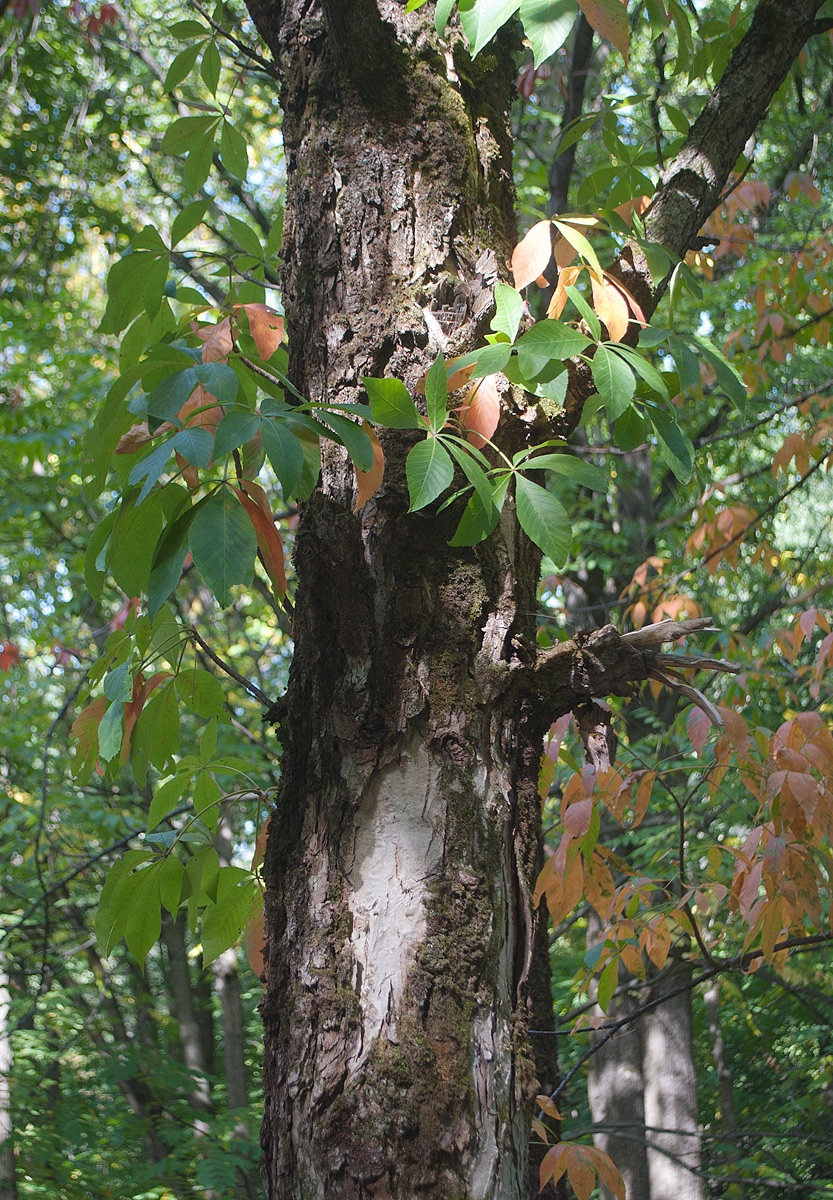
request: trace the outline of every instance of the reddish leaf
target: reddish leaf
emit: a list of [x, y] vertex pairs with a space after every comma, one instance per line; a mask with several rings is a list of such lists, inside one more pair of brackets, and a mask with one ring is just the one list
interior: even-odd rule
[[373, 465], [369, 471], [364, 472], [356, 468], [356, 475], [358, 486], [358, 493], [354, 511], [358, 511], [375, 493], [381, 485], [384, 474], [385, 459], [382, 448], [376, 433], [366, 420], [362, 420], [362, 424], [370, 439], [373, 446], [374, 458]]
[[515, 289], [521, 290], [544, 273], [552, 257], [552, 242], [551, 221], [545, 220], [536, 223], [528, 232], [514, 250], [511, 262]]
[[481, 449], [493, 435], [498, 425], [500, 417], [500, 398], [497, 386], [497, 375], [489, 375], [477, 381], [467, 394], [465, 403], [460, 410], [460, 418], [468, 440], [476, 448]]
[[578, 0], [578, 4], [590, 24], [600, 36], [609, 41], [622, 55], [627, 66], [629, 42], [629, 26], [625, 3], [620, 0]]
[[139, 673], [134, 680], [133, 697], [131, 701], [125, 705], [124, 714], [124, 730], [120, 755], [120, 763], [126, 764], [130, 754], [130, 744], [133, 729], [147, 700], [157, 686], [162, 682], [172, 677], [172, 672], [156, 672], [148, 681]]
[[697, 707], [693, 707], [686, 718], [686, 730], [693, 747], [698, 757], [700, 757], [711, 728], [711, 721], [707, 714]]
[[[253, 524], [262, 561], [277, 595], [282, 596], [286, 594], [286, 581], [283, 550], [283, 545], [271, 512], [265, 512], [259, 503], [237, 487], [232, 487]], [[251, 490], [252, 484], [246, 483], [247, 489]]]
[[264, 360], [268, 360], [277, 349], [283, 339], [285, 326], [284, 317], [268, 306], [260, 303], [250, 303], [235, 307], [244, 309], [248, 319], [250, 332], [255, 342], [260, 357]]
[[86, 758], [89, 754], [97, 754], [98, 748], [98, 727], [109, 703], [104, 695], [94, 698], [76, 717], [71, 727], [71, 735], [77, 740], [82, 757]]
[[625, 1184], [621, 1174], [607, 1153], [596, 1148], [587, 1147], [587, 1152], [596, 1169], [597, 1174], [606, 1187], [620, 1200], [625, 1200], [626, 1196]]
[[125, 598], [123, 605], [120, 609], [114, 616], [109, 623], [109, 627], [111, 631], [119, 630], [124, 628], [127, 618], [131, 609], [137, 614], [139, 610], [139, 597], [134, 597], [129, 599]]
[[120, 439], [115, 450], [115, 454], [130, 454], [150, 443], [151, 437], [147, 422], [142, 422], [133, 425]]
[[564, 814], [563, 821], [565, 827], [572, 837], [579, 838], [589, 831], [593, 808], [592, 798], [586, 797], [569, 806]]
[[0, 670], [7, 671], [13, 666], [19, 665], [21, 660], [19, 649], [13, 642], [6, 641], [0, 653]]
[[548, 1181], [552, 1180], [554, 1186], [566, 1170], [565, 1152], [569, 1150], [569, 1144], [561, 1142], [549, 1149], [542, 1160], [539, 1168], [540, 1190], [544, 1189]]
[[567, 1157], [567, 1173], [570, 1184], [579, 1200], [589, 1200], [595, 1185], [596, 1174], [593, 1166], [589, 1159], [588, 1148], [573, 1144]]

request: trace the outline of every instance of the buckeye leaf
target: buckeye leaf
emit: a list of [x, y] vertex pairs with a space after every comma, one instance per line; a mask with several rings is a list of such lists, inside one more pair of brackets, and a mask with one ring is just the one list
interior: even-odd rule
[[429, 424], [432, 431], [436, 433], [447, 423], [447, 377], [444, 357], [440, 351], [428, 373], [426, 379], [426, 401]]
[[223, 608], [230, 603], [229, 588], [235, 584], [251, 584], [257, 545], [255, 531], [245, 511], [230, 489], [223, 488], [209, 499], [194, 518], [189, 535], [189, 546], [198, 571]]
[[635, 378], [629, 367], [623, 360], [604, 345], [597, 346], [591, 365], [592, 375], [599, 394], [603, 397], [609, 418], [613, 422], [630, 406], [635, 390]]
[[669, 414], [660, 409], [650, 408], [648, 414], [660, 443], [659, 449], [664, 460], [679, 480], [684, 483], [690, 478], [693, 467], [693, 446], [688, 436]]
[[371, 403], [374, 420], [379, 424], [392, 429], [410, 429], [424, 427], [422, 419], [408, 391], [400, 380], [390, 378], [378, 379], [362, 376], [362, 382], [368, 393]]
[[[301, 479], [305, 463], [304, 448], [296, 436], [280, 420], [264, 419], [261, 428], [261, 437], [264, 450], [284, 492], [285, 497], [292, 495]], [[318, 468], [315, 472], [317, 480]]]
[[495, 283], [494, 293], [496, 312], [491, 323], [492, 331], [505, 333], [512, 342], [516, 338], [523, 312], [523, 299], [515, 289], [503, 283]]
[[546, 489], [519, 475], [516, 478], [516, 507], [519, 522], [529, 537], [552, 561], [556, 568], [564, 567], [571, 549], [572, 531], [568, 515], [563, 505]]
[[543, 371], [548, 364], [554, 361], [564, 361], [584, 350], [588, 343], [587, 336], [555, 319], [546, 319], [537, 323], [520, 338], [516, 345], [520, 370], [524, 377], [532, 379]]
[[564, 44], [575, 22], [576, 12], [575, 0], [521, 0], [520, 15], [525, 34], [533, 50], [535, 67], [539, 65], [553, 54]]
[[256, 414], [246, 411], [234, 410], [227, 413], [217, 426], [214, 442], [214, 454], [215, 460], [221, 460], [255, 436], [261, 428], [261, 418]]
[[206, 467], [211, 457], [214, 446], [214, 441], [210, 432], [206, 429], [198, 427], [189, 427], [178, 432], [172, 440], [173, 449], [181, 455], [188, 463], [198, 467]]
[[520, 0], [458, 0], [458, 8], [460, 20], [471, 48], [472, 58], [476, 56], [498, 31], [519, 8]]
[[429, 437], [412, 448], [406, 460], [406, 472], [411, 502], [410, 511], [417, 511], [433, 501], [452, 483], [454, 471], [451, 459], [436, 437]]

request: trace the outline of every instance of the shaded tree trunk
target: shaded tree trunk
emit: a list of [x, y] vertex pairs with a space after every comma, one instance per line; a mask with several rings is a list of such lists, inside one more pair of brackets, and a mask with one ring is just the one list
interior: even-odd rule
[[9, 1032], [10, 997], [8, 986], [9, 980], [0, 961], [0, 1200], [17, 1200], [17, 1192], [10, 1079], [13, 1061], [12, 1047]]
[[[691, 990], [687, 989], [645, 1014], [643, 1073], [645, 1082], [644, 1111], [648, 1142], [647, 1153], [651, 1200], [704, 1200], [704, 1187], [700, 1174], [700, 1131], [697, 1100], [697, 1082], [693, 1056], [691, 1001]], [[670, 994], [691, 978], [692, 968], [687, 964], [681, 963], [658, 978], [652, 989], [652, 997]]]

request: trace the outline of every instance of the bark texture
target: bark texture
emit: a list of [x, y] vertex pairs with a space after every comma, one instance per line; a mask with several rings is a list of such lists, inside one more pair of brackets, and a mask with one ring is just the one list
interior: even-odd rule
[[[406, 1197], [518, 1200], [527, 1193], [528, 1109], [536, 1075], [528, 1042], [530, 971], [535, 935], [530, 898], [538, 867], [538, 770], [542, 732], [554, 716], [595, 695], [626, 692], [647, 674], [647, 656], [608, 627], [536, 659], [535, 592], [540, 557], [517, 526], [511, 497], [495, 534], [473, 550], [448, 546], [459, 511], [409, 513], [403, 462], [414, 436], [393, 431], [382, 438], [386, 459], [384, 486], [358, 513], [353, 469], [338, 446], [324, 447], [320, 484], [301, 512], [295, 554], [298, 588], [294, 626], [296, 651], [278, 733], [283, 746], [281, 790], [265, 857], [268, 988], [264, 1004], [266, 1109], [262, 1135], [267, 1193], [274, 1200], [363, 1200]], [[422, 10], [407, 15], [402, 0], [250, 0], [249, 8], [280, 72], [287, 174], [283, 284], [293, 384], [311, 400], [362, 400], [361, 376], [401, 378], [412, 391], [439, 349], [459, 354], [481, 343], [490, 312], [482, 299], [516, 242], [507, 113], [514, 75], [511, 27], [472, 62], [454, 18], [443, 44]], [[507, 394], [500, 436], [507, 451], [576, 423], [583, 397], [577, 389], [567, 412], [550, 426], [523, 398]]]

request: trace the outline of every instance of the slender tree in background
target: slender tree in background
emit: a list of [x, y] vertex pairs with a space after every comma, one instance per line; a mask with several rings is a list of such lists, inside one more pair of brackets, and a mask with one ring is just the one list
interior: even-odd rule
[[[759, 742], [736, 713], [713, 704], [681, 671], [724, 669], [720, 657], [669, 657], [663, 646], [711, 625], [689, 605], [650, 605], [640, 587], [664, 566], [646, 508], [653, 448], [672, 469], [659, 486], [669, 494], [692, 473], [687, 411], [671, 400], [700, 385], [701, 363], [717, 377], [712, 414], [695, 432], [707, 447], [727, 420], [722, 393], [745, 404], [744, 382], [701, 329], [648, 325], [666, 294], [679, 307], [688, 253], [703, 254], [744, 175], [753, 138], [794, 64], [829, 32], [821, 0], [769, 0], [704, 21], [693, 43], [688, 14], [676, 3], [637, 6], [632, 20], [649, 24], [656, 79], [655, 145], [643, 153], [602, 107], [581, 116], [595, 33], [628, 55], [627, 10], [617, 1], [531, 4], [498, 3], [293, 2], [249, 7], [261, 47], [231, 31], [230, 51], [256, 75], [259, 113], [281, 106], [286, 188], [282, 229], [243, 187], [248, 155], [234, 110], [244, 71], [222, 92], [223, 10], [172, 27], [184, 46], [158, 78], [174, 115], [160, 148], [185, 158], [175, 219], [146, 223], [111, 271], [103, 334], [120, 339], [120, 372], [86, 441], [87, 497], [113, 500], [87, 546], [85, 574], [93, 605], [101, 602], [109, 571], [126, 594], [120, 628], [114, 619], [75, 721], [81, 777], [100, 771], [104, 798], [130, 763], [148, 836], [115, 863], [103, 892], [96, 932], [105, 959], [122, 938], [141, 961], [162, 934], [167, 989], [190, 1084], [181, 1123], [209, 1143], [213, 1039], [195, 995], [193, 936], [213, 968], [226, 1028], [225, 1091], [235, 1109], [247, 1094], [229, 949], [245, 925], [264, 979], [264, 1176], [269, 1197], [522, 1197], [566, 1173], [582, 1199], [595, 1181], [621, 1196], [621, 1178], [599, 1150], [561, 1141], [528, 1162], [533, 1099], [558, 1122], [544, 894], [558, 932], [583, 893], [605, 926], [587, 953], [607, 1026], [645, 1009], [635, 1060], [648, 1147], [639, 1164], [651, 1198], [701, 1194], [698, 1120], [689, 995], [695, 980], [780, 955], [783, 942], [823, 923], [810, 836], [829, 837], [830, 807], [816, 776], [833, 764], [826, 727], [799, 722]], [[600, 797], [617, 820], [629, 803], [643, 818], [656, 771], [614, 775], [615, 739], [601, 697], [630, 697], [649, 679], [699, 703], [688, 729], [692, 748], [704, 756], [709, 718], [727, 727], [693, 789], [667, 774], [675, 860], [627, 867], [625, 853], [599, 847]], [[778, 812], [739, 847], [731, 902], [750, 930], [738, 955], [718, 960], [704, 930], [689, 848], [731, 758]], [[550, 209], [518, 243], [510, 121], [522, 31], [534, 49], [526, 96], [574, 25], [558, 166], [547, 160]], [[258, 613], [256, 639], [291, 633], [295, 655], [284, 696], [245, 632], [225, 647], [202, 616], [250, 585], [257, 556], [256, 591], [272, 613]], [[629, 634], [601, 620], [562, 640], [547, 640], [537, 621], [542, 555], [561, 589], [604, 611], [632, 581]], [[563, 219], [577, 135], [602, 123], [610, 160], [628, 164], [596, 215]], [[587, 754], [561, 795], [562, 840], [541, 871], [542, 750], [548, 729], [552, 756], [572, 712]], [[587, 502], [570, 487], [606, 487], [588, 434], [598, 413], [609, 420], [617, 495], [593, 527], [608, 530], [614, 565], [606, 574], [581, 547]], [[668, 19], [702, 101], [693, 123], [668, 101], [679, 137], [664, 149], [659, 117]], [[243, 754], [236, 739], [261, 740], [250, 707], [227, 707], [211, 670], [225, 671], [261, 702], [281, 748], [279, 783]], [[118, 1086], [148, 1127], [149, 1157], [174, 1164], [169, 1128], [142, 1070], [122, 1071]], [[729, 560], [754, 520], [735, 506], [699, 524], [697, 548]], [[273, 502], [256, 480], [265, 456], [293, 527], [295, 588], [290, 600]], [[262, 869], [240, 866], [234, 843], [273, 801]], [[213, 165], [236, 209], [223, 223], [207, 180]], [[668, 692], [642, 715], [642, 730], [672, 723]], [[534, 281], [550, 276], [548, 317], [534, 321]], [[621, 1078], [615, 1042], [604, 1027], [595, 1042]], [[197, 67], [209, 101], [178, 90]], [[265, 956], [259, 960], [260, 877], [265, 885]], [[278, 281], [286, 320], [265, 302]], [[174, 1193], [191, 1186], [184, 1171], [165, 1178]], [[602, 261], [588, 238], [594, 229], [606, 238]], [[192, 744], [179, 753], [180, 711]], [[244, 1168], [234, 1187], [253, 1192]]]

